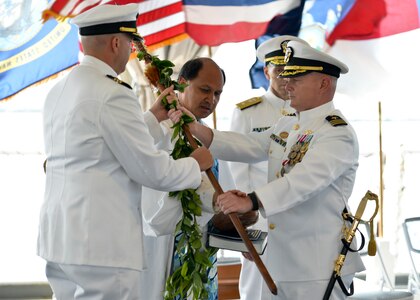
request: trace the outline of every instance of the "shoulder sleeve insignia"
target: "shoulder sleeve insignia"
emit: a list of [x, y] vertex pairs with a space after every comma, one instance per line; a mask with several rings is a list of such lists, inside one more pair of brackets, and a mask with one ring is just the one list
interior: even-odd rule
[[119, 79], [118, 78], [111, 75], [106, 75], [107, 77], [111, 79], [117, 83], [122, 85], [130, 89], [132, 89], [132, 87], [130, 85], [123, 81]]
[[334, 115], [330, 115], [325, 118], [331, 125], [335, 127], [338, 126], [346, 126], [347, 124], [340, 116]]
[[245, 109], [253, 106], [258, 104], [262, 102], [262, 98], [260, 97], [254, 97], [252, 98], [251, 98], [242, 102], [236, 104], [236, 105], [240, 110], [244, 110]]

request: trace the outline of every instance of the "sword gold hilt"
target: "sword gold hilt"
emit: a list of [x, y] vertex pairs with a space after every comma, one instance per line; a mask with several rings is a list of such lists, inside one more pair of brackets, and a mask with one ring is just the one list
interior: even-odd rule
[[[344, 220], [343, 230], [344, 238], [342, 250], [334, 264], [334, 268], [322, 300], [329, 300], [336, 281], [339, 283], [341, 288], [345, 295], [349, 296], [353, 294], [354, 291], [353, 282], [350, 286], [350, 291], [348, 291], [341, 279], [341, 270], [344, 264], [345, 259], [351, 243], [355, 235], [358, 226], [360, 222], [365, 222], [370, 224], [370, 239], [368, 249], [368, 254], [372, 256], [376, 254], [376, 243], [374, 239], [373, 224], [373, 218], [377, 215], [379, 208], [379, 200], [377, 195], [368, 190], [360, 202], [354, 217], [345, 209], [342, 215]], [[371, 217], [367, 222], [362, 220], [362, 219], [368, 200], [374, 200], [376, 205], [375, 210]], [[345, 221], [352, 219], [352, 223], [350, 228], [346, 228]]]
[[[376, 253], [376, 244], [374, 232], [374, 227], [373, 220], [377, 214], [379, 209], [379, 199], [377, 195], [368, 190], [365, 195], [360, 202], [358, 207], [354, 216], [352, 216], [353, 220], [350, 228], [344, 228], [344, 239], [348, 245], [350, 245], [356, 233], [357, 228], [360, 222], [369, 223], [370, 228], [370, 232], [369, 236], [370, 236], [368, 247], [368, 254], [373, 257]], [[362, 218], [369, 200], [375, 201], [375, 209], [372, 215], [368, 221], [364, 221]], [[336, 262], [335, 270], [339, 276], [341, 268], [343, 264], [343, 258], [339, 258]]]
[[[379, 197], [375, 194], [368, 190], [363, 198], [359, 204], [358, 208], [354, 217], [355, 221], [357, 220], [357, 222], [353, 222], [351, 230], [354, 237], [354, 235], [356, 230], [359, 223], [362, 222], [368, 223], [370, 228], [369, 240], [368, 249], [368, 255], [373, 256], [376, 254], [376, 245], [373, 220], [376, 216], [379, 210]], [[370, 200], [375, 201], [375, 209], [372, 215], [368, 221], [363, 221], [362, 219], [367, 203]]]

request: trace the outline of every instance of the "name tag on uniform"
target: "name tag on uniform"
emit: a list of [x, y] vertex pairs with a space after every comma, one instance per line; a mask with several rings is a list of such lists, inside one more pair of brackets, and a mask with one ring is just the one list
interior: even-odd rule
[[268, 127], [262, 127], [254, 128], [253, 127], [252, 132], [262, 132], [270, 128], [270, 126]]
[[284, 147], [285, 147], [287, 143], [280, 137], [274, 134], [271, 134], [270, 138], [275, 142], [279, 144]]

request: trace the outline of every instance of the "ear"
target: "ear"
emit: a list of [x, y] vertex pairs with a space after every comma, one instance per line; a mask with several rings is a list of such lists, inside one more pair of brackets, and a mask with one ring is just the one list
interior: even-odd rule
[[183, 83], [187, 83], [187, 81], [184, 77], [180, 76], [178, 80], [178, 83], [182, 84]]
[[331, 78], [330, 76], [323, 76], [320, 84], [320, 89], [322, 90], [326, 90], [330, 88], [332, 83]]
[[111, 46], [112, 52], [118, 52], [119, 49], [121, 44], [121, 39], [117, 36], [112, 36], [111, 41]]

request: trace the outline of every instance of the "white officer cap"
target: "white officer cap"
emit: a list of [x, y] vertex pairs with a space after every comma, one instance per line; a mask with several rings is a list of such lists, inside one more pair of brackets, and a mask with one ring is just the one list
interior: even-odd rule
[[289, 41], [300, 41], [306, 43], [307, 42], [295, 36], [287, 35], [283, 35], [276, 37], [272, 38], [264, 42], [257, 48], [256, 53], [257, 58], [266, 65], [270, 64], [275, 65], [285, 65], [284, 60], [285, 53], [288, 40]]
[[137, 18], [139, 10], [138, 4], [116, 5], [111, 5], [105, 4], [96, 6], [78, 15], [72, 19], [72, 23], [79, 27], [79, 32], [81, 36], [97, 35], [119, 33], [127, 33], [131, 35], [133, 39], [140, 40], [142, 39], [137, 30]]
[[287, 43], [287, 48], [285, 58], [286, 66], [285, 64], [284, 71], [278, 76], [286, 78], [302, 76], [307, 74], [310, 72], [317, 72], [327, 74], [338, 78], [342, 74], [347, 73], [349, 69], [346, 65], [337, 59], [325, 53], [313, 48], [307, 44], [296, 41], [291, 41]]

